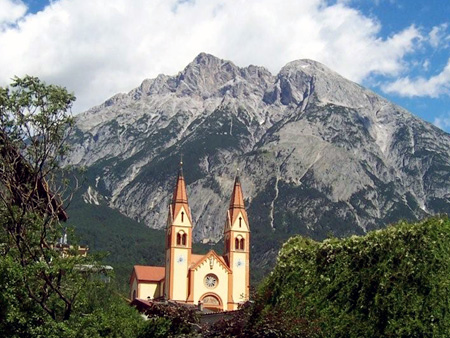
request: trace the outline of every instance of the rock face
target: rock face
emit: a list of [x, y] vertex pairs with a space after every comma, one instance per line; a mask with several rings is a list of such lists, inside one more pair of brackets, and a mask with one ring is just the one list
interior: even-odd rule
[[165, 228], [167, 212], [180, 157], [183, 153], [184, 170], [195, 229], [193, 237], [197, 240], [212, 237], [217, 240], [221, 237], [234, 176], [239, 167], [253, 234], [269, 241], [295, 233], [304, 234], [320, 239], [331, 233], [338, 235], [360, 234], [403, 218], [414, 220], [433, 213], [450, 212], [450, 135], [355, 83], [347, 80], [323, 65], [311, 60], [300, 60], [289, 63], [275, 77], [265, 68], [254, 66], [240, 68], [230, 62], [202, 53], [177, 76], [159, 75], [126, 94], [120, 94], [78, 116], [73, 140], [73, 151], [67, 162], [86, 166], [91, 187], [85, 200], [103, 200], [111, 207], [154, 228]]

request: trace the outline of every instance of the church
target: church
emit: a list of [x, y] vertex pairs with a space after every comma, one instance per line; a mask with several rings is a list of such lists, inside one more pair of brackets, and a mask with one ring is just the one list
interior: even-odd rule
[[147, 300], [169, 300], [181, 303], [195, 305], [201, 304], [203, 308], [215, 311], [228, 311], [237, 309], [239, 305], [248, 300], [249, 296], [249, 266], [250, 232], [248, 217], [245, 209], [242, 189], [238, 174], [236, 177], [228, 210], [225, 216], [224, 235], [224, 252], [221, 256], [213, 250], [204, 255], [194, 254], [192, 250], [192, 235], [193, 225], [191, 211], [189, 205], [181, 162], [171, 204], [169, 208], [166, 229], [165, 266], [134, 266], [130, 280], [130, 296], [132, 301], [136, 299]]

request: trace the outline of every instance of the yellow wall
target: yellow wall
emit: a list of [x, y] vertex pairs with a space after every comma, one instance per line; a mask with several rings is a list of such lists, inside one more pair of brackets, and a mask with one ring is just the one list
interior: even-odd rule
[[[187, 280], [191, 246], [191, 241], [192, 225], [187, 215], [187, 211], [184, 206], [183, 206], [173, 220], [169, 225], [171, 233], [171, 247], [166, 252], [166, 271], [165, 275], [170, 277], [166, 279], [165, 292], [167, 297], [172, 300], [181, 301], [187, 301], [188, 293], [188, 280]], [[176, 241], [177, 233], [181, 231], [187, 234], [187, 239], [186, 246], [177, 246]], [[184, 212], [183, 222], [181, 219], [181, 213]], [[172, 294], [168, 291], [172, 287]]]
[[[233, 280], [233, 287], [232, 294], [233, 302], [238, 303], [248, 300], [248, 294], [249, 276], [247, 275], [249, 272], [249, 239], [250, 241], [249, 228], [241, 212], [231, 227], [231, 231], [229, 232], [231, 249], [229, 258], [230, 262], [230, 268], [233, 272], [232, 278]], [[244, 251], [236, 250], [235, 245], [235, 241], [236, 237], [244, 238], [245, 242]], [[241, 221], [241, 225], [239, 228], [239, 217], [242, 217]]]
[[[193, 227], [192, 226], [192, 224], [191, 224], [187, 215], [187, 211], [185, 207], [183, 205], [180, 209], [180, 210], [176, 216], [175, 214], [175, 218], [173, 221], [172, 225], [179, 226]], [[182, 219], [181, 214], [183, 212], [184, 212], [183, 222], [180, 220]]]
[[146, 300], [149, 296], [153, 299], [158, 297], [160, 293], [160, 283], [158, 282], [140, 282], [138, 288], [139, 288], [138, 297], [136, 298], [144, 299]]
[[174, 254], [174, 268], [172, 272], [173, 284], [173, 294], [172, 299], [179, 301], [187, 301], [187, 284], [188, 262], [188, 250], [184, 248], [176, 248], [173, 250]]
[[[248, 232], [249, 230], [249, 228], [245, 221], [245, 219], [242, 214], [242, 212], [239, 212], [239, 214], [236, 218], [234, 222], [231, 226], [231, 230], [238, 231], [243, 231]], [[241, 217], [241, 227], [239, 227], [239, 217]]]
[[133, 278], [133, 281], [130, 292], [130, 299], [133, 300], [133, 292], [136, 291], [136, 298], [140, 298], [138, 296], [138, 287], [136, 278]]
[[[214, 256], [213, 260], [214, 264], [212, 270], [210, 267], [210, 263], [208, 258], [200, 264], [194, 271], [194, 290], [193, 301], [196, 305], [203, 295], [207, 293], [213, 293], [218, 295], [221, 299], [223, 310], [227, 310], [228, 290], [228, 272]], [[218, 282], [217, 286], [213, 289], [206, 287], [204, 283], [205, 276], [209, 274], [215, 274], [218, 278]]]
[[[249, 256], [244, 252], [235, 252], [233, 255], [233, 265], [232, 269], [233, 273], [233, 301], [237, 303], [247, 300], [247, 290], [246, 271], [247, 271], [246, 267], [249, 263], [247, 257]], [[238, 268], [238, 262], [240, 260], [241, 264]]]

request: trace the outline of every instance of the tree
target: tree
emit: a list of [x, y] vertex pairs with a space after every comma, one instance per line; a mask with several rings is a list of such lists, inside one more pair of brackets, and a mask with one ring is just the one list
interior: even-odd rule
[[62, 181], [66, 171], [60, 167], [61, 160], [68, 150], [66, 142], [73, 121], [70, 110], [75, 97], [64, 88], [46, 84], [34, 77], [28, 76], [21, 78], [15, 78], [9, 88], [0, 88], [0, 330], [2, 337], [134, 337], [144, 325], [142, 318], [109, 284], [105, 284], [97, 274], [103, 269], [94, 255], [84, 257], [78, 254], [77, 246], [62, 255], [55, 247], [63, 232], [63, 222], [68, 218], [61, 196], [65, 194], [66, 184]]
[[178, 337], [198, 337], [198, 330], [200, 329], [199, 320], [196, 310], [176, 303], [170, 303], [164, 304], [152, 303], [145, 313], [148, 319], [147, 323], [138, 336], [139, 338]]
[[277, 265], [263, 287], [269, 296], [266, 300], [267, 309], [271, 311], [281, 308], [286, 308], [286, 315], [292, 315], [318, 321], [324, 337], [450, 337], [450, 221], [447, 215], [431, 218], [412, 224], [403, 221], [384, 229], [371, 232], [361, 237], [354, 236], [342, 239], [330, 238], [320, 243], [300, 236], [291, 238], [283, 247], [278, 258]]
[[68, 129], [73, 123], [73, 119], [69, 113], [75, 97], [64, 88], [52, 85], [47, 85], [34, 77], [27, 76], [22, 79], [16, 77], [10, 88], [0, 88], [0, 154], [2, 161], [2, 167], [0, 171], [0, 177], [2, 185], [2, 202], [5, 207], [15, 206], [25, 211], [38, 211], [48, 219], [56, 217], [65, 221], [67, 217], [58, 198], [58, 194], [50, 192], [48, 182], [52, 183], [54, 175], [59, 168], [60, 158], [68, 151], [65, 142], [68, 133]]
[[267, 311], [267, 301], [270, 297], [270, 291], [266, 290], [261, 290], [251, 296], [252, 300], [243, 304], [240, 309], [232, 314], [230, 318], [226, 318], [219, 321], [210, 326], [207, 325], [203, 327], [203, 336], [207, 338], [223, 338], [228, 337], [251, 338], [263, 337], [272, 338], [294, 338], [298, 337], [309, 338], [321, 337], [320, 332], [317, 322], [307, 320], [303, 317], [291, 313], [289, 308], [282, 306], [278, 306]]
[[64, 88], [43, 83], [38, 78], [27, 76], [21, 79], [15, 78], [10, 88], [0, 88], [0, 277], [1, 281], [0, 312], [0, 330], [3, 334], [22, 335], [37, 334], [44, 329], [45, 323], [56, 323], [67, 320], [71, 317], [76, 299], [89, 281], [87, 274], [80, 273], [79, 267], [83, 264], [95, 264], [91, 258], [82, 257], [74, 251], [64, 257], [54, 248], [62, 233], [62, 222], [67, 218], [55, 178], [60, 172], [60, 160], [67, 150], [65, 143], [73, 119], [70, 115], [70, 109], [75, 97]]
[[59, 161], [67, 149], [64, 143], [68, 129], [74, 120], [69, 114], [75, 97], [63, 88], [43, 83], [38, 78], [27, 76], [22, 79], [16, 77], [10, 88], [0, 88], [0, 157], [1, 161], [0, 176], [0, 205], [2, 229], [2, 256], [19, 265], [22, 285], [30, 298], [54, 319], [69, 319], [72, 309], [72, 304], [79, 291], [67, 288], [67, 281], [80, 274], [72, 274], [74, 266], [79, 263], [79, 257], [64, 259], [53, 248], [61, 234], [61, 220], [66, 220], [67, 216], [56, 188], [54, 179], [59, 169]]

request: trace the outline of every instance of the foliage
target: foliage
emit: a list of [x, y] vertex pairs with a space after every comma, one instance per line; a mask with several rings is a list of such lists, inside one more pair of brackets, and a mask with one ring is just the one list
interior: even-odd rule
[[67, 218], [58, 195], [50, 190], [52, 176], [58, 168], [58, 160], [66, 151], [64, 143], [67, 128], [72, 121], [68, 114], [74, 97], [63, 88], [45, 85], [39, 79], [27, 76], [23, 79], [15, 78], [11, 88], [0, 88], [0, 154], [2, 165], [0, 172], [0, 207], [2, 251], [2, 258], [16, 264], [17, 273], [13, 276], [20, 276], [20, 286], [27, 291], [27, 295], [47, 313], [54, 320], [67, 320], [70, 316], [74, 301], [80, 289], [71, 287], [72, 279], [76, 280], [76, 285], [82, 286], [81, 275], [73, 268], [81, 263], [78, 254], [64, 260], [53, 248], [61, 233], [61, 226], [59, 220]]
[[108, 286], [99, 280], [99, 274], [102, 268], [93, 256], [85, 257], [79, 255], [77, 246], [67, 247], [64, 251], [55, 249], [62, 234], [62, 223], [67, 217], [60, 195], [60, 190], [54, 179], [60, 172], [59, 161], [67, 150], [65, 142], [72, 120], [69, 114], [74, 97], [63, 88], [46, 84], [33, 77], [27, 76], [22, 79], [15, 78], [10, 88], [0, 88], [0, 306], [0, 331], [4, 337], [131, 337], [134, 330], [144, 323], [137, 312], [112, 293]]
[[136, 309], [130, 306], [127, 300], [123, 299], [115, 290], [111, 285], [97, 280], [92, 282], [89, 288], [84, 289], [82, 295], [77, 303], [76, 316], [72, 316], [71, 320], [66, 325], [67, 330], [63, 336], [66, 337], [84, 337], [88, 338], [101, 337], [121, 337], [128, 338], [136, 337], [139, 331], [144, 327], [146, 323]]
[[293, 238], [286, 243], [279, 255], [276, 267], [262, 289], [270, 293], [267, 303], [266, 311], [272, 311], [281, 307], [287, 309], [288, 314], [319, 321], [324, 337], [448, 337], [450, 333], [450, 220], [446, 216], [433, 218], [414, 224], [403, 222], [385, 229], [372, 232], [363, 237], [354, 236], [344, 239], [331, 238], [320, 243], [298, 236]]
[[204, 327], [203, 330], [204, 337], [211, 338], [239, 337], [248, 338], [258, 337], [277, 338], [302, 337], [306, 338], [313, 337], [318, 337], [319, 331], [316, 322], [310, 322], [301, 317], [291, 314], [286, 307], [280, 306], [268, 312], [265, 305], [269, 294], [261, 293], [254, 296], [252, 301], [245, 303], [231, 318], [222, 320], [209, 327]]
[[0, 116], [2, 144], [2, 156], [13, 147], [20, 151], [20, 155], [26, 160], [30, 174], [45, 177], [59, 167], [59, 158], [66, 153], [67, 149], [64, 143], [67, 136], [67, 128], [73, 124], [73, 119], [69, 113], [75, 97], [64, 88], [52, 85], [47, 85], [35, 77], [27, 76], [22, 79], [16, 77], [10, 87], [0, 88]]
[[199, 319], [195, 310], [176, 303], [171, 302], [166, 304], [152, 303], [145, 313], [148, 317], [148, 322], [146, 326], [140, 334], [138, 338], [168, 337], [191, 336], [196, 335], [197, 330], [200, 328], [199, 323]]

